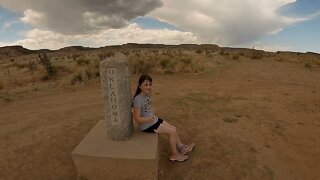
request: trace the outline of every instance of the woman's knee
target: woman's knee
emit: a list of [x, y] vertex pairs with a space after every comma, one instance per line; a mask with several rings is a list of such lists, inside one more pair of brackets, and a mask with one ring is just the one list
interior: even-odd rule
[[170, 134], [171, 135], [176, 135], [177, 133], [177, 129], [174, 127], [170, 127], [170, 132], [169, 130]]

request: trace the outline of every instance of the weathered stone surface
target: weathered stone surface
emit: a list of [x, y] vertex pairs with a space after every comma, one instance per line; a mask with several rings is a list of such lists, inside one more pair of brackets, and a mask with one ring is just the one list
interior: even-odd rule
[[116, 140], [127, 140], [131, 137], [133, 129], [132, 113], [131, 108], [132, 101], [131, 96], [130, 78], [130, 74], [126, 57], [122, 56], [115, 57], [109, 58], [101, 62], [100, 66], [100, 70], [102, 93], [105, 104], [105, 117], [106, 123], [107, 137]]
[[159, 158], [158, 139], [158, 134], [144, 133], [138, 130], [137, 124], [135, 125], [135, 129], [131, 138], [126, 141], [116, 141], [107, 138], [105, 134], [105, 124], [104, 120], [100, 120], [90, 131], [72, 152], [72, 156], [77, 172], [86, 179], [91, 180], [109, 180], [128, 179], [149, 180], [158, 179]]

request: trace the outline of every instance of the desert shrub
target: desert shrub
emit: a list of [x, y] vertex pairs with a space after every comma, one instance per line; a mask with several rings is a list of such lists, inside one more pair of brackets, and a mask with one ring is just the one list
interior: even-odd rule
[[27, 68], [30, 70], [28, 71], [33, 71], [37, 69], [37, 65], [36, 62], [32, 61], [28, 61], [30, 62], [28, 63]]
[[79, 72], [75, 74], [73, 78], [72, 78], [70, 82], [71, 84], [75, 84], [79, 82], [83, 82], [84, 80], [83, 74], [80, 70]]
[[46, 69], [47, 73], [47, 74], [43, 79], [43, 80], [52, 79], [50, 78], [55, 78], [57, 73], [58, 72], [56, 67], [52, 65], [52, 64], [46, 53], [43, 53], [39, 55], [40, 61], [40, 63], [44, 65]]
[[4, 89], [5, 85], [4, 87], [4, 83], [2, 79], [0, 79], [0, 90]]
[[58, 67], [56, 66], [51, 65], [49, 69], [47, 69], [47, 73], [46, 75], [42, 77], [43, 82], [44, 81], [52, 79], [55, 79], [57, 76], [58, 71]]
[[304, 67], [305, 66], [307, 68], [312, 68], [312, 65], [309, 63], [305, 63]]
[[79, 57], [80, 59], [80, 55], [78, 54], [74, 54], [70, 56], [69, 55], [69, 60], [71, 57], [74, 61], [78, 59]]
[[54, 68], [58, 71], [56, 72], [61, 72], [72, 73], [73, 71], [71, 68], [63, 65], [55, 65]]
[[194, 58], [192, 55], [188, 54], [175, 55], [175, 56], [172, 55], [173, 51], [167, 50], [165, 50], [164, 53], [158, 54], [149, 53], [148, 55], [141, 55], [139, 58], [134, 55], [129, 58], [129, 65], [130, 69], [133, 74], [150, 73], [166, 73], [195, 72], [199, 72], [203, 70], [201, 69], [204, 69], [203, 61]]
[[223, 56], [226, 55], [226, 56], [230, 54], [224, 50], [220, 50], [219, 54]]
[[103, 60], [109, 57], [111, 57], [115, 55], [115, 52], [110, 52], [112, 51], [108, 52], [103, 52], [98, 55], [100, 60]]
[[240, 56], [244, 56], [244, 52], [240, 52], [238, 55]]
[[89, 59], [85, 59], [81, 58], [82, 59], [79, 59], [75, 62], [77, 62], [77, 65], [87, 65], [91, 62], [90, 61]]
[[13, 66], [17, 68], [18, 69], [22, 69], [28, 66], [27, 65], [27, 64], [14, 63]]
[[162, 69], [163, 72], [168, 73], [173, 73], [180, 72], [178, 71], [182, 68], [179, 68], [179, 64], [177, 60], [172, 60], [173, 59], [169, 60], [169, 61], [165, 68]]
[[233, 54], [232, 57], [233, 60], [235, 60], [239, 59], [239, 55], [237, 54]]
[[144, 73], [142, 74], [147, 74], [153, 71], [156, 65], [155, 60], [152, 58], [147, 58], [139, 57], [139, 58], [134, 56], [129, 59], [129, 65], [130, 69], [133, 74], [139, 74]]
[[183, 57], [185, 58], [181, 58], [181, 62], [186, 65], [190, 65], [192, 63], [192, 59], [189, 57]]
[[85, 72], [85, 77], [86, 75], [87, 79], [94, 79], [100, 76], [100, 61], [98, 60], [93, 60], [86, 68], [84, 72]]
[[203, 60], [199, 59], [195, 59], [191, 64], [191, 68], [192, 72], [197, 72], [195, 73], [203, 72], [204, 70], [204, 64]]
[[259, 51], [254, 51], [251, 55], [251, 57], [249, 58], [254, 59], [261, 59], [263, 57], [263, 53]]
[[170, 65], [170, 59], [166, 57], [161, 59], [160, 60], [160, 65], [162, 69], [165, 69], [169, 67]]
[[279, 57], [278, 57], [273, 58], [277, 61], [283, 62], [282, 61], [284, 60]]
[[197, 49], [195, 52], [198, 54], [202, 54], [202, 50], [201, 49]]

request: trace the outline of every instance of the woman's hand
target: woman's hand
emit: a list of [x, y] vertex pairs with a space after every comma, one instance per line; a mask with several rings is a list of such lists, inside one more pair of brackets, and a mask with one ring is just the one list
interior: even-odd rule
[[157, 119], [157, 117], [153, 115], [153, 116], [148, 117], [150, 118], [150, 122], [152, 122]]

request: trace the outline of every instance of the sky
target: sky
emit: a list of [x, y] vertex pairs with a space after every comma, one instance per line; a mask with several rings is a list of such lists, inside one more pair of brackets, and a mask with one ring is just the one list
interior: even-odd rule
[[280, 51], [313, 52], [320, 53], [320, 0], [196, 0], [77, 0], [23, 0], [0, 0], [0, 46], [19, 45], [29, 49], [58, 49], [68, 46], [100, 47], [130, 43], [175, 44], [216, 44], [222, 47], [235, 47], [261, 49], [267, 51]]

